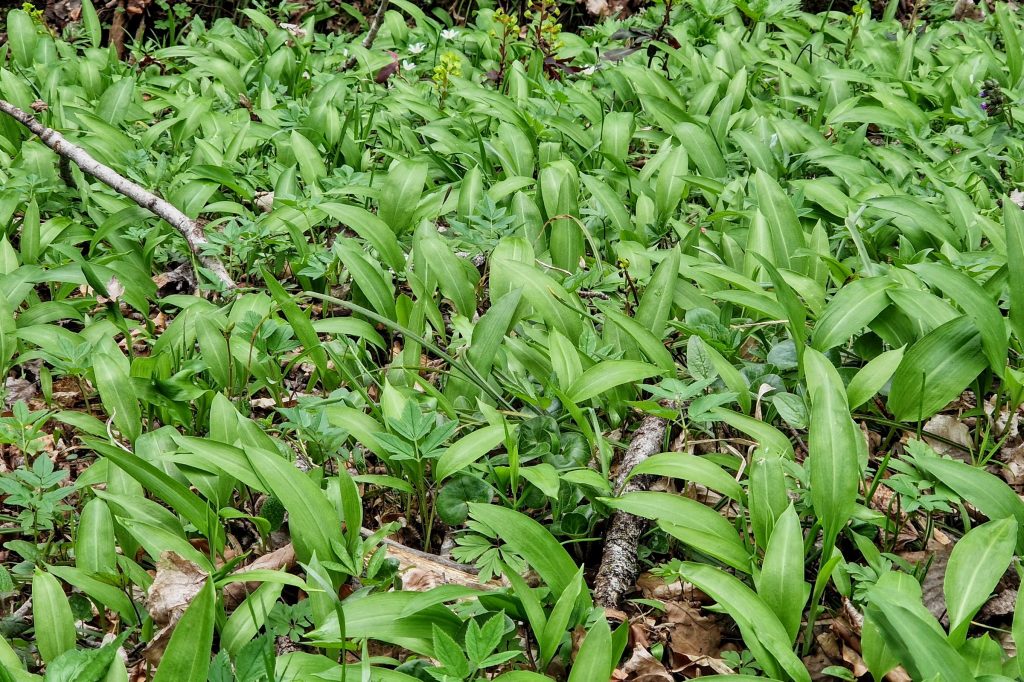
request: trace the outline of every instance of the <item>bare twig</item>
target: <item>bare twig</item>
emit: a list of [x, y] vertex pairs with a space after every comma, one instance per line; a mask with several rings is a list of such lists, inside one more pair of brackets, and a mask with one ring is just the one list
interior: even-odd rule
[[[637, 571], [637, 548], [640, 537], [646, 525], [646, 520], [623, 511], [615, 511], [606, 536], [601, 563], [595, 582], [594, 593], [594, 603], [606, 608], [617, 608], [622, 596], [634, 588]], [[629, 474], [640, 463], [661, 450], [667, 426], [667, 420], [649, 414], [634, 433], [629, 447], [623, 457], [615, 486], [616, 495], [648, 488], [648, 476], [639, 476], [627, 481]]]
[[234, 288], [235, 284], [222, 263], [215, 257], [202, 253], [202, 248], [208, 241], [201, 227], [173, 205], [96, 160], [84, 149], [73, 144], [57, 131], [45, 126], [35, 117], [6, 101], [0, 98], [0, 110], [13, 118], [39, 137], [41, 141], [61, 157], [72, 161], [83, 171], [167, 222], [184, 237], [190, 249], [202, 265], [228, 288]]
[[[391, 1], [389, 0], [381, 0], [376, 12], [371, 20], [366, 38], [362, 42], [362, 47], [367, 50], [371, 48], [376, 38], [379, 31], [385, 14]], [[343, 66], [343, 70], [351, 69], [356, 64], [356, 60], [355, 56], [351, 56]]]

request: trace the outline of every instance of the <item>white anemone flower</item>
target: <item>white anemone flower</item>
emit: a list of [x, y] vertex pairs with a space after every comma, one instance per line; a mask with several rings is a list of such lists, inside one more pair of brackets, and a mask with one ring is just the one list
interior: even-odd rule
[[426, 48], [426, 44], [422, 42], [418, 42], [409, 46], [409, 52], [413, 55], [418, 55], [424, 52]]
[[416, 68], [416, 64], [414, 62], [407, 60], [403, 60], [401, 66], [402, 70], [413, 72]]
[[450, 41], [455, 39], [459, 35], [459, 31], [455, 29], [446, 29], [441, 32], [441, 38], [446, 41]]

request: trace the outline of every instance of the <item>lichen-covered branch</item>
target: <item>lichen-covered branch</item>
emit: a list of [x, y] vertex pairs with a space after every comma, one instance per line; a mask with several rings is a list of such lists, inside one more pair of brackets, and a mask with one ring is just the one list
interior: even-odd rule
[[45, 126], [31, 114], [0, 98], [0, 110], [13, 118], [39, 137], [42, 142], [61, 157], [74, 163], [85, 173], [95, 178], [167, 222], [184, 237], [190, 249], [202, 265], [228, 288], [235, 288], [235, 283], [221, 262], [215, 257], [203, 253], [202, 248], [208, 241], [202, 228], [194, 221], [173, 205], [96, 160], [85, 149], [73, 144], [57, 131]]

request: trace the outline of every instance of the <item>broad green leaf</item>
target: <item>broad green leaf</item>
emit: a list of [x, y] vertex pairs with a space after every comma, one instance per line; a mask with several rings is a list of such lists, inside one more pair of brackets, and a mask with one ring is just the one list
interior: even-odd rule
[[786, 435], [767, 422], [729, 410], [721, 408], [714, 408], [709, 412], [713, 418], [724, 422], [756, 440], [764, 452], [772, 456], [793, 459], [794, 455], [793, 445]]
[[85, 445], [105, 457], [140, 483], [148, 490], [168, 503], [172, 509], [186, 518], [212, 541], [213, 547], [220, 547], [223, 541], [223, 531], [214, 511], [184, 485], [153, 465], [134, 454], [104, 443], [90, 439], [82, 439]]
[[309, 318], [308, 313], [303, 311], [294, 300], [265, 268], [262, 273], [264, 281], [272, 296], [291, 326], [296, 336], [302, 344], [318, 371], [321, 382], [330, 388], [336, 386], [335, 374], [330, 372], [328, 365], [327, 355]]
[[569, 673], [568, 682], [591, 682], [604, 679], [610, 676], [614, 667], [619, 661], [611, 661], [612, 641], [610, 629], [607, 621], [602, 614], [587, 633], [574, 660]]
[[658, 522], [668, 532], [675, 535], [698, 551], [708, 554], [734, 568], [744, 572], [750, 572], [750, 555], [732, 524], [716, 511], [701, 503], [681, 495], [659, 492], [638, 491], [628, 493], [617, 498], [601, 498], [601, 501], [616, 509]]
[[[546, 583], [556, 598], [570, 585], [577, 571], [576, 563], [545, 527], [532, 519], [514, 510], [493, 505], [470, 503], [470, 516], [500, 534], [501, 539], [514, 551], [521, 555]], [[584, 600], [589, 604], [589, 596]]]
[[800, 271], [799, 267], [794, 267], [796, 259], [790, 256], [805, 245], [805, 236], [794, 208], [788, 196], [776, 180], [763, 171], [759, 170], [754, 174], [754, 185], [758, 208], [767, 221], [775, 247], [775, 254], [778, 267]]
[[440, 482], [474, 463], [504, 441], [506, 433], [506, 426], [498, 424], [484, 427], [476, 430], [464, 436], [447, 448], [437, 460], [434, 466], [434, 482]]
[[33, 57], [38, 39], [38, 34], [36, 26], [29, 14], [21, 9], [13, 9], [7, 13], [7, 43], [10, 47], [15, 62], [19, 67], [27, 68], [32, 65]]
[[577, 600], [584, 586], [583, 579], [583, 567], [580, 568], [574, 578], [558, 598], [552, 610], [546, 620], [543, 630], [536, 634], [541, 656], [541, 666], [543, 670], [554, 657], [562, 641], [576, 607]]
[[949, 642], [957, 647], [964, 642], [970, 620], [987, 601], [1008, 567], [1013, 557], [1017, 538], [1017, 521], [1011, 516], [974, 527], [957, 542], [950, 555], [943, 583], [946, 606], [950, 624]]
[[876, 277], [856, 280], [843, 286], [830, 300], [815, 326], [813, 336], [813, 344], [816, 349], [824, 351], [846, 342], [857, 332], [865, 327], [891, 303], [885, 290], [893, 285], [887, 278]]
[[236, 656], [243, 646], [249, 642], [257, 633], [264, 623], [283, 589], [284, 585], [279, 583], [264, 582], [238, 606], [228, 619], [221, 633], [220, 640], [220, 646], [231, 654]]
[[850, 381], [846, 389], [849, 406], [852, 411], [869, 400], [877, 394], [891, 378], [903, 359], [905, 347], [883, 352], [864, 365]]
[[[445, 607], [436, 604], [424, 606], [419, 612], [408, 613], [409, 606], [418, 601], [422, 602], [422, 594], [410, 591], [397, 591], [370, 594], [357, 600], [346, 600], [342, 603], [346, 639], [367, 638], [389, 642], [426, 656], [433, 656], [432, 627], [437, 626], [450, 635], [455, 636], [463, 625], [461, 620]], [[313, 643], [336, 646], [342, 643], [336, 614], [331, 614], [324, 625], [308, 634], [308, 639]]]
[[872, 601], [868, 611], [873, 621], [877, 623], [894, 650], [895, 657], [915, 680], [938, 680], [942, 682], [957, 682], [974, 679], [965, 662], [945, 638], [917, 615], [901, 605], [893, 604], [877, 605]]
[[570, 400], [578, 404], [596, 397], [611, 389], [624, 384], [637, 382], [662, 373], [661, 369], [648, 363], [626, 360], [605, 360], [587, 369], [567, 390]]
[[980, 337], [972, 320], [964, 315], [941, 325], [911, 346], [894, 374], [887, 405], [897, 421], [917, 421], [927, 419], [960, 395], [985, 367], [987, 363], [982, 352]]
[[940, 289], [959, 305], [975, 324], [981, 336], [982, 348], [991, 368], [1000, 377], [1007, 363], [1007, 332], [1003, 317], [996, 304], [984, 289], [966, 274], [947, 266], [937, 263], [922, 263], [908, 267], [930, 285]]
[[75, 622], [68, 599], [57, 579], [51, 574], [36, 568], [32, 580], [32, 606], [33, 622], [36, 626], [35, 631], [35, 643], [43, 662], [50, 663], [67, 650], [74, 649], [77, 637]]
[[728, 388], [737, 394], [737, 400], [744, 413], [749, 413], [751, 409], [751, 402], [750, 389], [747, 381], [741, 373], [717, 350], [705, 342], [698, 335], [691, 335], [688, 341], [688, 355], [690, 345], [697, 347], [705, 354], [717, 373]]
[[726, 573], [711, 566], [683, 561], [680, 570], [681, 575], [718, 603], [736, 622], [739, 627], [745, 643], [764, 671], [774, 678], [782, 679], [787, 678], [799, 682], [810, 682], [811, 678], [803, 664], [792, 650], [789, 636], [784, 626], [772, 610], [749, 588], [737, 579]]
[[414, 229], [413, 218], [423, 192], [429, 165], [423, 161], [406, 159], [395, 162], [389, 170], [382, 186], [378, 212], [378, 216], [398, 235]]
[[216, 618], [215, 602], [216, 598], [212, 580], [207, 579], [174, 628], [165, 651], [153, 678], [153, 682], [192, 682], [206, 679], [212, 653], [214, 629]]
[[825, 546], [830, 547], [854, 511], [860, 480], [860, 466], [858, 460], [858, 439], [862, 438], [859, 430], [851, 419], [844, 386], [838, 373], [830, 361], [819, 352], [809, 349], [805, 354], [805, 374], [811, 403], [807, 467], [809, 472], [811, 501], [825, 534]]
[[324, 161], [320, 153], [310, 140], [297, 130], [292, 130], [290, 137], [290, 144], [304, 182], [308, 187], [317, 187], [322, 179], [326, 177], [327, 171]]
[[676, 478], [701, 484], [741, 503], [744, 498], [743, 488], [735, 479], [718, 465], [706, 458], [683, 452], [668, 452], [653, 455], [638, 464], [629, 473], [629, 479], [639, 475], [650, 475]]
[[642, 296], [634, 318], [637, 323], [647, 328], [659, 339], [664, 337], [665, 325], [670, 313], [674, 300], [675, 284], [679, 277], [680, 253], [678, 249], [672, 249], [655, 270]]
[[1003, 221], [1006, 234], [1007, 250], [1007, 264], [1009, 280], [1009, 318], [1012, 330], [1019, 340], [1024, 340], [1024, 211], [1014, 201], [1007, 197], [1003, 199]]
[[121, 588], [91, 575], [83, 570], [68, 566], [51, 565], [47, 567], [48, 571], [65, 582], [77, 588], [106, 608], [118, 613], [126, 623], [138, 624], [138, 612], [132, 601]]
[[94, 498], [83, 506], [75, 539], [75, 561], [78, 568], [88, 573], [97, 574], [114, 574], [116, 570], [116, 541], [114, 533], [113, 518], [107, 505], [102, 499]]
[[774, 612], [787, 631], [791, 642], [795, 642], [800, 625], [802, 612], [811, 588], [804, 580], [804, 547], [799, 518], [791, 504], [777, 520], [769, 540], [759, 576], [756, 582], [758, 595]]
[[925, 472], [931, 477], [951, 489], [991, 519], [996, 520], [1011, 517], [1015, 518], [1018, 525], [1018, 551], [1024, 546], [1024, 504], [1014, 491], [1000, 478], [982, 469], [963, 462], [939, 457], [923, 442], [916, 440], [909, 440], [906, 447], [914, 456], [914, 465]]
[[128, 374], [122, 367], [123, 359], [119, 361], [102, 352], [93, 355], [93, 370], [103, 406], [122, 435], [132, 443], [142, 434], [142, 413]]

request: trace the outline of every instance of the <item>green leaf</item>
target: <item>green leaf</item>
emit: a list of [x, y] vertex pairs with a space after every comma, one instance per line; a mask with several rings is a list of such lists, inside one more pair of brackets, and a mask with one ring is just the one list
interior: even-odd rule
[[1007, 263], [1009, 282], [1009, 316], [1011, 327], [1018, 340], [1024, 340], [1024, 212], [1011, 198], [1003, 197], [1003, 221], [1006, 234], [1007, 252]]
[[84, 30], [91, 43], [94, 48], [100, 48], [102, 39], [102, 28], [94, 5], [92, 0], [82, 0], [82, 6], [81, 17]]
[[504, 441], [506, 433], [506, 426], [498, 424], [478, 429], [461, 438], [446, 449], [438, 459], [434, 467], [434, 481], [440, 482], [474, 463]]
[[30, 16], [24, 11], [20, 9], [12, 9], [7, 15], [7, 43], [10, 47], [15, 62], [19, 67], [27, 68], [32, 65], [35, 49], [38, 39], [38, 34], [36, 26]]
[[123, 368], [124, 357], [119, 360], [103, 352], [93, 354], [93, 370], [103, 407], [111, 417], [114, 424], [124, 437], [133, 443], [142, 434], [142, 413], [128, 374]]
[[638, 382], [656, 375], [662, 374], [662, 370], [652, 364], [628, 360], [605, 360], [589, 368], [569, 387], [567, 392], [569, 399], [578, 404], [596, 397], [611, 389], [624, 384]]
[[681, 575], [718, 603], [736, 622], [740, 629], [744, 642], [766, 673], [775, 678], [782, 679], [787, 676], [796, 682], [810, 682], [811, 678], [803, 664], [792, 650], [789, 636], [784, 626], [772, 610], [749, 588], [737, 579], [711, 566], [689, 562], [682, 562], [680, 570]]
[[83, 570], [67, 566], [52, 565], [47, 567], [48, 571], [65, 582], [77, 588], [105, 607], [120, 614], [124, 621], [131, 624], [138, 624], [138, 613], [131, 599], [119, 588], [109, 583], [92, 576]]
[[611, 653], [613, 649], [610, 628], [607, 621], [602, 614], [594, 625], [588, 631], [578, 652], [569, 673], [568, 682], [593, 682], [610, 677], [614, 667], [619, 661], [611, 661]]
[[1009, 566], [1014, 554], [1018, 531], [1016, 519], [1011, 516], [974, 527], [957, 542], [950, 555], [944, 578], [943, 586], [950, 627], [949, 641], [955, 647], [964, 643], [971, 619], [986, 602]]
[[397, 235], [410, 231], [414, 226], [412, 220], [423, 192], [429, 165], [424, 161], [404, 159], [395, 162], [389, 170], [382, 187], [378, 215]]
[[794, 208], [788, 196], [775, 179], [763, 171], [759, 169], [754, 176], [754, 185], [758, 208], [765, 217], [772, 233], [772, 238], [775, 245], [776, 264], [779, 268], [799, 270], [795, 267], [789, 254], [794, 253], [805, 246], [805, 236]]
[[615, 509], [656, 521], [667, 531], [699, 551], [707, 554], [740, 571], [750, 572], [750, 555], [731, 523], [716, 511], [695, 500], [680, 495], [661, 492], [638, 491], [628, 493], [617, 498], [600, 498], [602, 502]]
[[438, 517], [445, 523], [454, 526], [464, 523], [468, 517], [470, 503], [489, 503], [494, 494], [490, 485], [481, 478], [470, 475], [464, 475], [452, 480], [442, 487], [436, 498], [436, 508]]
[[264, 582], [238, 606], [227, 620], [220, 636], [220, 646], [233, 656], [237, 656], [242, 647], [252, 639], [263, 625], [272, 608], [278, 599], [284, 587], [282, 583]]
[[[576, 563], [545, 527], [532, 519], [514, 510], [498, 506], [472, 503], [470, 507], [470, 516], [495, 531], [512, 550], [522, 556], [537, 572], [551, 590], [556, 599], [568, 588], [577, 572]], [[586, 596], [587, 607], [591, 600]]]
[[852, 411], [869, 400], [877, 394], [891, 378], [903, 359], [905, 347], [901, 347], [880, 354], [864, 365], [850, 381], [846, 389], [849, 406]]
[[887, 405], [897, 421], [918, 421], [926, 419], [955, 399], [977, 376], [987, 364], [981, 348], [980, 337], [972, 320], [965, 316], [950, 321], [936, 328], [911, 346], [894, 374]]
[[744, 413], [749, 413], [751, 408], [750, 388], [746, 379], [723, 355], [696, 335], [691, 335], [688, 341], [688, 357], [692, 346], [704, 353], [710, 361], [715, 370], [729, 389], [737, 394], [737, 400]]
[[91, 439], [83, 439], [83, 444], [105, 457], [122, 469], [146, 488], [169, 504], [175, 511], [183, 516], [211, 540], [214, 547], [222, 546], [223, 538], [223, 531], [214, 511], [184, 485], [136, 455], [105, 443]]
[[76, 566], [86, 572], [96, 574], [112, 574], [116, 572], [116, 541], [114, 533], [113, 519], [109, 509], [103, 499], [93, 498], [82, 509], [75, 540], [75, 558]]
[[942, 682], [957, 682], [974, 679], [964, 660], [943, 636], [918, 616], [902, 605], [892, 604], [877, 604], [871, 601], [867, 613], [878, 625], [893, 648], [897, 658], [914, 680], [938, 680]]
[[321, 381], [330, 388], [336, 387], [335, 373], [329, 372], [327, 355], [308, 316], [265, 268], [262, 274], [267, 287], [276, 302], [317, 369]]
[[68, 599], [57, 579], [52, 575], [36, 568], [32, 580], [32, 606], [33, 622], [36, 626], [35, 631], [35, 642], [41, 658], [47, 663], [52, 662], [65, 651], [74, 650], [77, 637], [75, 622]]
[[857, 332], [864, 328], [891, 303], [885, 291], [893, 284], [888, 278], [876, 277], [856, 280], [843, 286], [830, 300], [815, 326], [813, 336], [813, 346], [821, 352], [846, 342]]
[[559, 596], [552, 610], [546, 620], [543, 630], [536, 635], [540, 651], [540, 668], [545, 669], [556, 654], [568, 628], [580, 594], [584, 587], [583, 576], [583, 567], [580, 567], [570, 584]]
[[174, 628], [169, 642], [153, 678], [153, 682], [192, 682], [206, 679], [212, 653], [214, 628], [216, 617], [215, 604], [216, 598], [212, 580], [207, 579]]
[[787, 436], [768, 423], [724, 408], [714, 408], [708, 412], [714, 419], [722, 421], [756, 440], [761, 448], [771, 456], [793, 459], [794, 455], [793, 447]]
[[958, 304], [975, 324], [981, 336], [982, 348], [991, 368], [997, 375], [1001, 377], [1007, 364], [1007, 332], [1003, 317], [996, 304], [984, 288], [967, 275], [948, 266], [938, 263], [921, 263], [907, 267], [929, 284], [941, 290]]
[[316, 187], [322, 179], [326, 177], [327, 171], [324, 161], [316, 147], [306, 137], [296, 130], [292, 130], [290, 137], [290, 144], [304, 182], [307, 186]]
[[795, 642], [800, 626], [802, 612], [811, 589], [804, 579], [804, 547], [799, 518], [791, 504], [777, 520], [766, 549], [761, 571], [757, 581], [757, 594], [776, 614], [788, 633], [791, 643]]
[[641, 298], [634, 317], [635, 321], [649, 330], [658, 339], [664, 338], [666, 325], [674, 300], [675, 284], [679, 277], [681, 255], [679, 249], [672, 249], [656, 268]]
[[1000, 478], [982, 469], [963, 462], [939, 457], [922, 441], [912, 439], [907, 442], [906, 448], [914, 457], [914, 466], [922, 470], [935, 480], [942, 483], [976, 507], [989, 518], [995, 520], [1013, 517], [1017, 520], [1019, 534], [1018, 549], [1024, 548], [1024, 532], [1020, 532], [1024, 525], [1024, 504], [1015, 492]]
[[825, 535], [825, 546], [831, 548], [838, 534], [854, 511], [860, 480], [860, 466], [858, 460], [858, 439], [862, 438], [858, 428], [851, 419], [844, 386], [838, 373], [830, 361], [817, 351], [809, 349], [805, 354], [805, 373], [811, 405], [808, 439], [808, 460], [806, 464], [809, 472], [811, 500], [816, 514], [822, 525]]
[[743, 487], [734, 478], [718, 465], [704, 457], [682, 452], [669, 452], [652, 455], [634, 467], [629, 473], [629, 478], [639, 475], [651, 475], [676, 478], [701, 484], [741, 503], [744, 499]]

